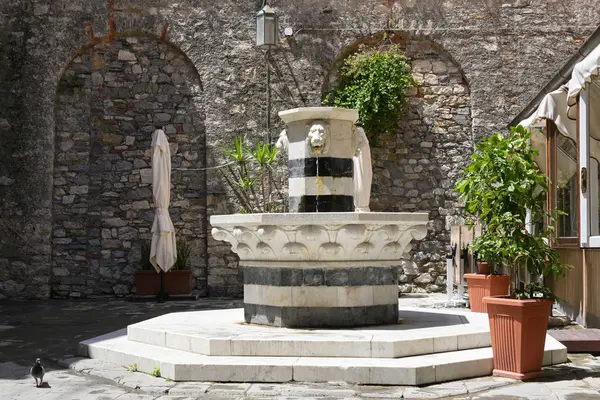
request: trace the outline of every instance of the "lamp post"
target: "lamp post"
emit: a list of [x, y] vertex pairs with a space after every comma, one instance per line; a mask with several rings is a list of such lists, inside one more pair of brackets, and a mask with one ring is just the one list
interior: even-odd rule
[[256, 43], [258, 47], [266, 47], [266, 53], [265, 55], [267, 71], [267, 143], [271, 145], [270, 117], [271, 107], [270, 69], [269, 62], [271, 47], [276, 45], [278, 38], [278, 18], [274, 10], [269, 5], [265, 4], [263, 8], [256, 15], [257, 29]]

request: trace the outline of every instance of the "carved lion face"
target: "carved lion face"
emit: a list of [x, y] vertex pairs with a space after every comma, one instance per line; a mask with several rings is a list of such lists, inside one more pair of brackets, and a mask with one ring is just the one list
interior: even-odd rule
[[316, 154], [320, 154], [324, 153], [327, 149], [329, 140], [329, 135], [328, 126], [324, 122], [320, 121], [315, 121], [311, 125], [307, 135], [307, 141], [312, 152]]

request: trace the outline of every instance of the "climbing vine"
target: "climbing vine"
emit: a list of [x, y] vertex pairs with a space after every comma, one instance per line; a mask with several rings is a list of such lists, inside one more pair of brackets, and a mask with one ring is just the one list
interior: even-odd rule
[[408, 60], [397, 45], [391, 45], [383, 49], [378, 49], [358, 52], [347, 58], [340, 72], [337, 86], [323, 99], [323, 104], [331, 106], [357, 109], [359, 113], [358, 125], [364, 128], [369, 140], [376, 142], [378, 134], [395, 134], [397, 119], [405, 115], [408, 101], [406, 95], [406, 90], [417, 85], [411, 74]]

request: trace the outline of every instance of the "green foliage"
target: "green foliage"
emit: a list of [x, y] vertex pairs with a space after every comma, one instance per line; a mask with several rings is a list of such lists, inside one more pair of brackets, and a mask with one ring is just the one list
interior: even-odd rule
[[405, 92], [416, 84], [411, 74], [408, 61], [397, 45], [393, 45], [384, 50], [375, 50], [356, 53], [347, 58], [341, 70], [337, 87], [325, 97], [323, 104], [332, 106], [357, 109], [359, 113], [358, 125], [364, 128], [366, 134], [371, 141], [375, 142], [379, 133], [396, 134], [396, 120], [405, 114], [408, 103]]
[[536, 299], [541, 298], [546, 299], [550, 299], [554, 301], [557, 299], [549, 288], [539, 283], [531, 282], [522, 290], [518, 289], [515, 290], [515, 296], [520, 299]]
[[138, 371], [138, 367], [137, 363], [132, 363], [134, 364], [130, 364], [127, 366], [127, 370], [130, 372], [136, 372]]
[[177, 259], [175, 263], [172, 268], [175, 270], [185, 270], [189, 269], [188, 261], [190, 257], [191, 249], [187, 240], [183, 237], [177, 240]]
[[241, 207], [240, 212], [245, 213], [285, 212], [286, 200], [273, 174], [278, 152], [276, 147], [259, 141], [254, 147], [246, 146], [242, 137], [235, 137], [230, 148], [220, 148], [229, 162], [226, 167], [219, 170], [235, 195]]
[[[470, 164], [465, 168], [462, 178], [456, 183], [456, 188], [465, 204], [465, 209], [472, 217], [469, 222], [472, 226], [477, 220], [482, 224], [483, 232], [471, 245], [471, 249], [477, 253], [478, 258], [490, 262], [492, 268], [502, 265], [511, 269], [525, 268], [534, 276], [546, 276], [551, 274], [557, 277], [563, 276], [570, 267], [561, 263], [558, 252], [548, 245], [553, 229], [554, 214], [547, 213], [543, 208], [548, 188], [548, 179], [538, 168], [533, 159], [538, 152], [530, 146], [531, 133], [521, 127], [512, 127], [509, 135], [496, 134], [485, 138], [477, 145], [477, 151], [472, 155]], [[528, 234], [526, 227], [526, 217], [527, 209], [531, 212], [533, 223], [550, 221], [544, 231], [535, 235]], [[546, 293], [537, 289], [536, 293]]]
[[160, 367], [156, 366], [155, 366], [150, 374], [151, 375], [155, 377], [159, 377], [161, 376]]
[[142, 270], [153, 270], [154, 268], [150, 262], [151, 242], [152, 241], [147, 240], [142, 242], [141, 247], [141, 253], [140, 266]]

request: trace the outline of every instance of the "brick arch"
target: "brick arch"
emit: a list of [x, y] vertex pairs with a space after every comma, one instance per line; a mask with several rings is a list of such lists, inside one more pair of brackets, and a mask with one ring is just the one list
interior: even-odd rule
[[206, 152], [202, 86], [197, 70], [185, 54], [173, 44], [145, 32], [133, 31], [83, 46], [64, 69], [57, 86], [55, 109], [55, 138], [51, 291], [54, 297], [86, 297], [100, 295], [126, 295], [132, 292], [134, 285], [134, 273], [139, 263], [141, 243], [151, 237], [150, 229], [154, 214], [151, 190], [151, 134], [157, 128], [163, 128], [171, 143], [172, 167], [171, 215], [179, 237], [185, 237], [193, 248], [190, 264], [199, 289], [205, 289], [206, 270], [206, 175], [203, 169], [206, 164]]
[[[386, 42], [399, 44], [410, 61], [413, 75], [419, 83], [418, 87], [408, 91], [409, 107], [406, 117], [398, 120], [396, 134], [389, 136], [380, 136], [378, 143], [371, 148], [374, 174], [371, 202], [372, 211], [429, 212], [428, 237], [413, 244], [413, 248], [400, 273], [400, 287], [402, 292], [441, 291], [445, 290], [445, 253], [450, 240], [449, 224], [461, 219], [461, 211], [453, 188], [472, 151], [471, 102], [469, 85], [461, 68], [439, 45], [424, 37], [393, 35]], [[337, 57], [326, 76], [322, 88], [323, 95], [327, 94], [335, 82], [344, 60], [361, 46], [378, 46], [384, 39], [384, 33], [364, 38], [345, 48]]]

